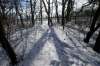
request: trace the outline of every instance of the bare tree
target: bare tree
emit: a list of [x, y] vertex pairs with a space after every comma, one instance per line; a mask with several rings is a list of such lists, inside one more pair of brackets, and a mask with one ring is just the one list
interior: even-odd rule
[[55, 2], [56, 14], [57, 21], [59, 24], [59, 20], [58, 9], [58, 5], [57, 0], [55, 0]]
[[96, 22], [100, 14], [100, 2], [98, 8], [93, 17], [92, 23], [90, 29], [90, 30], [87, 34], [86, 39], [85, 37], [84, 42], [88, 43], [91, 37], [94, 33], [100, 26], [100, 25], [99, 23], [96, 27]]
[[22, 26], [24, 27], [24, 24], [23, 17], [19, 10], [19, 3], [21, 3], [17, 0], [14, 0], [14, 4], [16, 12], [17, 17], [19, 15]]
[[40, 11], [41, 21], [41, 25], [42, 23], [42, 0], [40, 0]]
[[16, 64], [17, 62], [17, 58], [15, 53], [13, 49], [10, 45], [10, 44], [6, 38], [5, 35], [3, 27], [1, 24], [1, 20], [0, 23], [0, 43], [1, 43], [3, 48], [6, 52], [10, 59], [12, 64]]
[[42, 0], [42, 1], [44, 5], [45, 10], [48, 16], [48, 25], [51, 26], [52, 26], [52, 21], [50, 17], [50, 0], [48, 0], [47, 5], [48, 3], [48, 10], [46, 5], [44, 1], [45, 0]]
[[70, 15], [74, 5], [74, 1], [72, 0], [68, 0], [68, 2], [66, 12], [67, 16], [66, 14], [66, 22], [70, 20]]
[[6, 35], [3, 24], [6, 20], [7, 17], [5, 11], [6, 8], [5, 1], [2, 1], [0, 0], [0, 6], [2, 11], [0, 11], [0, 42], [3, 48], [6, 52], [10, 59], [12, 64], [16, 64], [17, 62], [16, 54], [15, 53], [13, 49], [8, 41], [6, 37]]
[[64, 16], [65, 12], [64, 14], [65, 10], [65, 7], [67, 0], [62, 0], [62, 25], [64, 30], [65, 20], [64, 21], [65, 18], [65, 14]]
[[31, 10], [31, 19], [33, 26], [34, 24], [34, 17], [33, 6], [32, 2], [34, 1], [30, 0], [30, 4]]
[[50, 25], [50, 0], [48, 0], [48, 25]]

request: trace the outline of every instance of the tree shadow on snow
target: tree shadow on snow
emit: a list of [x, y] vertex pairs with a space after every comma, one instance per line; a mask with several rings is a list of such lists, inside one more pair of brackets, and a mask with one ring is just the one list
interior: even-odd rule
[[[48, 29], [39, 40], [35, 43], [33, 47], [30, 51], [26, 56], [24, 59], [25, 61], [22, 62], [22, 66], [31, 66], [32, 63], [35, 58], [39, 53], [48, 39], [47, 37], [49, 33], [48, 34], [49, 29]], [[24, 64], [23, 65], [23, 63], [24, 63]]]
[[56, 60], [52, 60], [50, 64], [52, 66], [59, 66], [60, 64], [60, 62]]
[[[69, 45], [61, 41], [56, 34], [53, 28], [51, 28], [51, 34], [52, 36], [51, 37], [53, 38], [53, 42], [54, 42], [56, 49], [56, 50], [58, 54], [58, 56], [60, 60], [60, 62], [55, 62], [55, 61], [50, 62], [52, 63], [52, 66], [55, 66], [58, 65], [58, 66], [71, 66], [72, 64], [75, 64], [79, 66], [79, 62], [76, 63], [76, 61], [79, 61], [82, 62], [82, 64], [80, 64], [81, 66], [83, 64], [87, 65], [87, 64], [92, 63], [92, 65], [98, 65], [99, 64], [98, 61], [95, 60], [96, 62], [94, 62], [92, 61], [93, 58], [91, 58], [91, 56], [88, 55], [88, 54], [86, 54], [80, 51], [80, 49], [77, 49], [77, 52], [76, 51], [72, 51], [72, 49], [73, 47], [70, 47]], [[74, 43], [75, 47], [74, 48], [77, 48], [77, 46], [75, 44], [77, 43], [74, 43], [73, 39], [70, 38], [73, 44]], [[70, 61], [69, 59], [73, 59], [74, 58], [75, 60]], [[68, 48], [69, 50], [67, 50], [65, 51], [65, 48]], [[75, 61], [76, 60], [76, 61]]]
[[51, 28], [51, 32], [54, 44], [55, 44], [56, 50], [58, 54], [58, 56], [60, 60], [59, 66], [61, 65], [62, 66], [69, 66], [68, 59], [69, 58], [65, 55], [66, 53], [64, 50], [65, 47], [69, 48], [73, 48], [71, 47], [67, 44], [61, 41], [56, 34], [53, 28]]

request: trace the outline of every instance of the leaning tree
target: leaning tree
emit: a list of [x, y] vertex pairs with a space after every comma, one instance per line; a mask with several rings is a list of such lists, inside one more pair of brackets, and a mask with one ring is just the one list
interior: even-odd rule
[[16, 64], [17, 62], [17, 58], [15, 53], [8, 40], [6, 37], [6, 33], [4, 27], [5, 29], [4, 24], [5, 23], [7, 23], [7, 15], [9, 12], [9, 10], [10, 12], [12, 8], [13, 10], [12, 5], [10, 5], [12, 2], [12, 0], [0, 0], [0, 44], [1, 44], [3, 48], [6, 52], [11, 61], [12, 64]]
[[[99, 17], [100, 13], [100, 1], [98, 0], [97, 2], [99, 3], [98, 6], [98, 7], [93, 17], [92, 22], [90, 27], [90, 31], [89, 31], [84, 39], [84, 42], [88, 43], [91, 37], [94, 33], [100, 26], [100, 24], [99, 22], [96, 26], [97, 20]], [[93, 0], [93, 2], [94, 2], [94, 1]]]

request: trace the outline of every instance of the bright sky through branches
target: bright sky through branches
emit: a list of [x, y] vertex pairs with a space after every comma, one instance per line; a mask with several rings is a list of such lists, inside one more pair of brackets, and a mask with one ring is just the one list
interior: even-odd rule
[[[83, 4], [84, 4], [89, 0], [75, 0], [74, 6], [74, 10], [80, 9], [81, 8]], [[60, 16], [62, 12], [62, 4], [61, 6], [62, 0], [57, 0], [61, 3], [59, 4], [58, 5], [58, 9]], [[26, 10], [26, 6], [25, 2], [22, 2], [22, 6], [25, 7], [23, 11], [23, 13], [27, 13], [25, 12]], [[51, 9], [53, 14], [55, 14], [55, 8], [52, 9], [54, 10]], [[44, 10], [43, 14], [46, 15], [48, 14], [45, 13], [45, 9], [43, 7], [43, 12]], [[35, 8], [39, 7], [39, 2], [37, 2], [37, 7]], [[51, 2], [55, 0], [50, 0]], [[46, 6], [49, 6], [47, 4], [46, 2]], [[44, 0], [45, 2], [47, 1], [45, 0]], [[39, 1], [40, 0], [38, 0], [38, 1]], [[29, 12], [30, 14], [30, 11]]]
[[82, 7], [82, 4], [86, 3], [88, 0], [75, 0], [75, 8], [78, 8]]

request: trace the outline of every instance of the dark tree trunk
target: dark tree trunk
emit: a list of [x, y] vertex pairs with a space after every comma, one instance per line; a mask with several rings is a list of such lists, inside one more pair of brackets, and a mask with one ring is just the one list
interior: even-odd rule
[[94, 30], [88, 32], [86, 38], [85, 37], [84, 42], [88, 43], [89, 41], [89, 40], [96, 30], [100, 27], [100, 22], [95, 28]]
[[100, 53], [100, 32], [99, 30], [99, 34], [96, 40], [95, 46], [94, 46], [93, 50], [99, 53]]
[[48, 0], [48, 25], [51, 26], [52, 26], [52, 21], [50, 17], [50, 0]]
[[48, 1], [48, 11], [46, 5], [44, 1], [45, 0], [42, 0], [42, 1], [44, 5], [45, 10], [48, 16], [48, 23], [49, 27], [51, 25], [52, 27], [53, 23], [52, 25], [52, 19], [50, 17], [50, 1]]
[[62, 25], [64, 30], [65, 20], [65, 15], [64, 14], [66, 2], [69, 0], [62, 0]]
[[89, 31], [87, 34], [86, 39], [85, 37], [84, 42], [88, 43], [90, 39], [94, 32], [95, 31]]
[[14, 0], [15, 10], [16, 10], [16, 14], [19, 15], [22, 26], [24, 27], [24, 24], [23, 17], [19, 11], [18, 5], [19, 5], [17, 0]]
[[50, 0], [48, 0], [48, 25], [50, 25]]
[[65, 19], [64, 21], [64, 8], [65, 10], [64, 0], [62, 0], [62, 25], [64, 30]]
[[42, 0], [40, 0], [40, 11], [41, 21], [41, 25], [42, 23]]
[[66, 22], [70, 20], [70, 15], [73, 8], [74, 3], [73, 2], [72, 0], [68, 0], [67, 10], [66, 8], [67, 12], [66, 19]]
[[96, 22], [100, 14], [100, 3], [99, 6], [95, 14], [94, 15], [93, 20], [91, 25], [90, 30], [87, 34], [86, 39], [85, 37], [84, 42], [88, 43], [91, 37], [97, 29], [95, 26], [96, 24]]
[[0, 43], [1, 43], [3, 48], [6, 52], [10, 59], [12, 64], [16, 64], [17, 62], [17, 60], [15, 52], [14, 53], [13, 49], [10, 45], [10, 44], [7, 39], [6, 39], [4, 30], [2, 25], [0, 21]]
[[56, 11], [57, 22], [60, 23], [59, 20], [58, 9], [58, 7], [57, 0], [55, 1]]
[[32, 6], [32, 0], [30, 0], [30, 4], [31, 10], [31, 19], [33, 26], [34, 24], [34, 18], [33, 7], [32, 8], [33, 4]]

